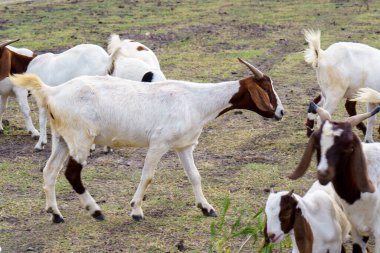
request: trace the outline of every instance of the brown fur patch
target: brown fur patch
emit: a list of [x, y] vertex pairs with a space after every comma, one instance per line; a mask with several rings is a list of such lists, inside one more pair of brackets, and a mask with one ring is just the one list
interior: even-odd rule
[[236, 109], [245, 109], [253, 111], [264, 117], [269, 118], [274, 117], [275, 111], [277, 107], [277, 100], [274, 91], [272, 87], [270, 78], [266, 76], [258, 80], [252, 76], [248, 77], [239, 81], [240, 85], [238, 92], [233, 95], [229, 102], [233, 105], [232, 106], [222, 111], [218, 116], [219, 116], [231, 110]]
[[138, 46], [137, 49], [137, 51], [148, 51], [148, 49], [146, 47], [142, 46]]
[[313, 239], [313, 234], [310, 226], [306, 219], [303, 217], [302, 212], [300, 208], [296, 208], [295, 212], [294, 233], [296, 241], [297, 246], [300, 252], [305, 253], [312, 253]]

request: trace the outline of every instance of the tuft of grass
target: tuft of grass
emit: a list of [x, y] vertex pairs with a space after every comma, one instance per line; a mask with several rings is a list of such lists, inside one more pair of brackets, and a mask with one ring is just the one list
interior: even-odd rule
[[[242, 220], [245, 213], [242, 209], [237, 217], [231, 224], [226, 216], [231, 204], [231, 201], [229, 197], [225, 197], [223, 203], [223, 209], [217, 221], [211, 223], [210, 230], [210, 244], [208, 252], [211, 253], [220, 253], [241, 252], [246, 246], [249, 241], [252, 252], [257, 251], [261, 253], [272, 253], [273, 249], [278, 248], [281, 253], [283, 248], [288, 249], [292, 246], [291, 245], [289, 238], [277, 245], [271, 243], [264, 245], [263, 238], [265, 224], [264, 213], [264, 208], [260, 208], [256, 213], [249, 217], [249, 224], [243, 224]], [[241, 238], [245, 239], [240, 243], [238, 248], [231, 246], [231, 241], [236, 240], [241, 240]], [[258, 246], [262, 244], [262, 248]]]

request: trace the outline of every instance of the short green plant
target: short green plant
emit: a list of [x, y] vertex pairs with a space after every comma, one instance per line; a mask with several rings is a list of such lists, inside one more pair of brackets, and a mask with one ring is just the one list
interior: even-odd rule
[[[271, 253], [275, 246], [274, 244], [270, 243], [267, 245], [263, 246], [263, 233], [265, 225], [264, 212], [264, 208], [262, 208], [254, 214], [251, 220], [251, 223], [245, 226], [242, 225], [242, 219], [245, 212], [240, 212], [240, 214], [232, 224], [233, 225], [228, 225], [227, 219], [226, 215], [230, 207], [231, 202], [229, 197], [225, 197], [223, 205], [223, 209], [217, 221], [211, 224], [211, 241], [209, 249], [209, 253], [219, 253], [240, 252], [250, 240], [251, 242], [252, 252]], [[239, 248], [235, 249], [231, 247], [233, 239], [241, 239], [241, 237], [245, 237], [244, 241], [240, 244]], [[279, 244], [279, 252], [282, 252], [282, 248], [291, 248], [291, 241], [288, 239]]]

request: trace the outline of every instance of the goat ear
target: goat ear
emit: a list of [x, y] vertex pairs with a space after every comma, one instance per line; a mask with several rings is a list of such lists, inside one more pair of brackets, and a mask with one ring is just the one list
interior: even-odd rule
[[250, 94], [253, 101], [259, 110], [266, 112], [268, 111], [272, 111], [274, 110], [273, 106], [270, 102], [270, 100], [269, 96], [258, 84], [254, 83], [248, 85], [248, 90]]
[[353, 145], [354, 143], [353, 150], [353, 154], [351, 155], [351, 159], [349, 164], [353, 179], [354, 179], [359, 190], [364, 193], [365, 192], [374, 193], [375, 189], [373, 185], [368, 176], [367, 164], [362, 149], [361, 143], [358, 137], [354, 134], [353, 136], [354, 138]]
[[9, 76], [9, 75], [11, 71], [11, 54], [8, 50], [4, 50], [3, 54], [0, 57], [0, 81]]
[[306, 219], [303, 217], [302, 212], [300, 208], [296, 208], [294, 225], [293, 230], [294, 228], [294, 234], [296, 242], [299, 252], [306, 253], [312, 253], [313, 239], [313, 234], [310, 226]]
[[308, 168], [310, 164], [312, 156], [314, 152], [315, 148], [315, 133], [313, 133], [310, 137], [308, 143], [301, 160], [298, 166], [297, 167], [289, 177], [290, 179], [294, 180], [299, 178], [303, 176]]

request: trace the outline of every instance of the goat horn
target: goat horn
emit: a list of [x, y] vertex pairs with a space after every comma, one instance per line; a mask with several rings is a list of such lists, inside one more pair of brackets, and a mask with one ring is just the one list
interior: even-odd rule
[[287, 195], [290, 196], [292, 196], [293, 192], [294, 194], [294, 189], [290, 190], [292, 191], [289, 191]]
[[257, 79], [261, 79], [264, 75], [262, 72], [252, 65], [246, 61], [240, 58], [238, 58], [238, 60], [249, 68], [253, 74]]
[[311, 102], [309, 106], [308, 112], [316, 112], [319, 116], [322, 121], [325, 120], [331, 120], [331, 116], [330, 113], [321, 107], [320, 107], [313, 102]]
[[19, 41], [19, 39], [14, 39], [16, 40], [7, 40], [0, 43], [0, 48], [2, 48], [12, 43]]
[[348, 117], [346, 120], [346, 122], [350, 123], [353, 127], [357, 125], [364, 120], [369, 118], [373, 116], [379, 112], [380, 112], [380, 105], [370, 112], [365, 113], [356, 115], [354, 116]]

